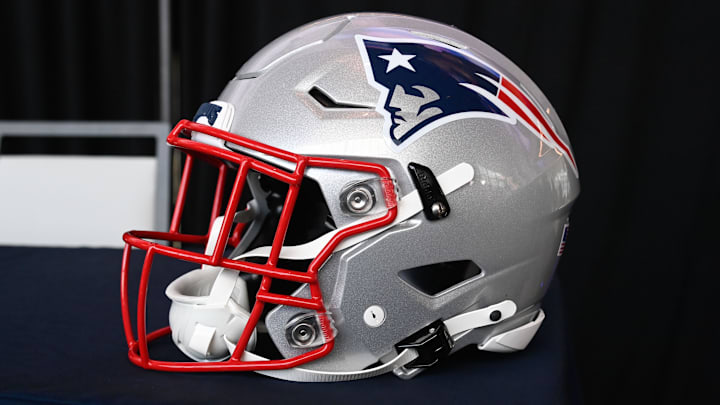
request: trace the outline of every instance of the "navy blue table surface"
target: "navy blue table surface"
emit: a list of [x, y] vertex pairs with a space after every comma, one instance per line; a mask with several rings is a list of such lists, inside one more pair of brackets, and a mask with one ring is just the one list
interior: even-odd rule
[[[0, 397], [0, 402], [79, 403], [283, 403], [303, 404], [308, 403], [512, 403], [551, 404], [577, 402], [579, 392], [572, 376], [559, 285], [554, 281], [544, 301], [547, 318], [534, 339], [525, 351], [508, 354], [487, 353], [468, 347], [411, 380], [405, 382], [390, 374], [367, 380], [338, 383], [297, 383], [281, 381], [251, 373], [170, 373], [144, 370], [131, 364], [127, 358], [127, 348], [122, 327], [119, 283], [121, 250], [0, 247]], [[169, 302], [162, 293], [169, 281], [188, 269], [158, 257], [153, 267], [148, 298], [148, 329], [166, 326]], [[159, 358], [177, 351], [167, 339], [150, 346], [151, 357]], [[130, 281], [131, 297], [137, 290], [137, 273]], [[139, 252], [134, 252], [133, 263], [141, 263]]]

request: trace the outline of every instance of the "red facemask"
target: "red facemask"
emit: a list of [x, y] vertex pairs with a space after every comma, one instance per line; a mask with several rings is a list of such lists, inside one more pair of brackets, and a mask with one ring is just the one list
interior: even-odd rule
[[[397, 216], [397, 199], [394, 186], [387, 168], [379, 164], [337, 159], [302, 156], [282, 150], [209, 126], [185, 120], [179, 122], [167, 138], [167, 142], [187, 153], [185, 164], [169, 232], [141, 231], [129, 231], [122, 236], [126, 244], [123, 255], [121, 283], [121, 297], [124, 328], [130, 359], [133, 363], [144, 368], [171, 371], [209, 371], [274, 370], [294, 367], [324, 356], [333, 349], [333, 330], [318, 282], [318, 272], [341, 241], [351, 236], [391, 224]], [[192, 362], [176, 362], [151, 359], [148, 348], [150, 342], [171, 333], [170, 326], [147, 333], [146, 327], [146, 310], [149, 278], [155, 254], [201, 265], [260, 275], [261, 281], [249, 317], [229, 359], [222, 361]], [[306, 271], [284, 269], [278, 266], [281, 251], [304, 174], [308, 167], [314, 167], [366, 172], [379, 177], [386, 209], [384, 215], [344, 228], [335, 233], [320, 252], [310, 263]], [[261, 264], [225, 257], [226, 248], [237, 246], [242, 237], [245, 223], [234, 223], [247, 175], [251, 170], [287, 184], [288, 188], [267, 261]], [[316, 312], [324, 344], [294, 358], [262, 361], [242, 359], [262, 314], [265, 304], [294, 306]], [[218, 169], [217, 183], [208, 232], [202, 235], [180, 233], [180, 224], [195, 159], [202, 159]], [[128, 294], [128, 279], [131, 249], [134, 247], [145, 251], [137, 299], [137, 336], [133, 331]], [[308, 284], [311, 294], [310, 299], [269, 292], [274, 279]], [[257, 159], [220, 146], [223, 141], [295, 165], [294, 170], [290, 172]], [[224, 187], [232, 167], [237, 171], [224, 213], [221, 213]], [[190, 245], [209, 246], [204, 254], [159, 243], [150, 240], [174, 242]], [[207, 135], [221, 141], [212, 144], [192, 139], [191, 133]], [[211, 236], [212, 224], [222, 215], [217, 236]]]

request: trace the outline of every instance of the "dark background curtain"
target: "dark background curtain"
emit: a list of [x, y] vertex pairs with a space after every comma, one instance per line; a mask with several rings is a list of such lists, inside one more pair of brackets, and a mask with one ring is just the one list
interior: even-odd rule
[[[311, 20], [348, 11], [391, 11], [420, 16], [451, 24], [479, 37], [509, 57], [530, 75], [553, 103], [569, 132], [581, 174], [582, 191], [572, 216], [573, 230], [558, 273], [568, 312], [572, 350], [584, 399], [589, 403], [690, 403], [714, 383], [717, 359], [710, 353], [719, 339], [713, 305], [717, 287], [715, 274], [720, 268], [714, 254], [718, 244], [720, 165], [717, 152], [717, 16], [708, 8], [683, 2], [449, 1], [374, 1], [248, 2], [228, 1], [172, 1], [173, 59], [173, 120], [192, 117], [200, 103], [214, 99], [244, 61], [276, 36]], [[0, 71], [0, 119], [119, 120], [159, 120], [157, 5], [150, 0], [66, 2], [17, 1], [2, 2], [0, 29], [3, 44]], [[191, 208], [205, 205], [200, 199], [189, 202]]]

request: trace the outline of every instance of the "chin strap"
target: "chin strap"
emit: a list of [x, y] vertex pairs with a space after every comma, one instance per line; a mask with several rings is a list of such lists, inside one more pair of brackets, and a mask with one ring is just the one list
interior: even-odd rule
[[[314, 370], [301, 367], [279, 370], [266, 370], [256, 371], [257, 373], [279, 379], [300, 382], [335, 382], [357, 380], [372, 377], [390, 372], [394, 372], [403, 378], [410, 378], [422, 369], [413, 369], [409, 371], [403, 367], [421, 357], [427, 355], [422, 343], [413, 348], [406, 348], [402, 350], [393, 358], [376, 367], [357, 371], [326, 371]], [[441, 323], [448, 332], [450, 347], [461, 337], [470, 330], [495, 324], [513, 316], [518, 309], [513, 301], [507, 300], [494, 305], [460, 314]], [[250, 352], [245, 351], [241, 359], [245, 361], [264, 361], [268, 359]], [[234, 344], [226, 339], [225, 342], [230, 352], [234, 352]]]

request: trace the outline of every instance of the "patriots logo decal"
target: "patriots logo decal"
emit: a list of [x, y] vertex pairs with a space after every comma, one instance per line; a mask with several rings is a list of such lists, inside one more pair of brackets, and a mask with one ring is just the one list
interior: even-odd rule
[[519, 122], [526, 127], [548, 146], [564, 155], [577, 175], [577, 170], [573, 156], [568, 145], [559, 138], [542, 111], [521, 88], [481, 60], [466, 51], [437, 41], [420, 39], [380, 38], [358, 35], [355, 38], [362, 57], [368, 82], [381, 93], [376, 110], [386, 118], [383, 131], [391, 147], [396, 151], [400, 151], [432, 130], [446, 123], [467, 118], [486, 118], [504, 121], [514, 125]]

